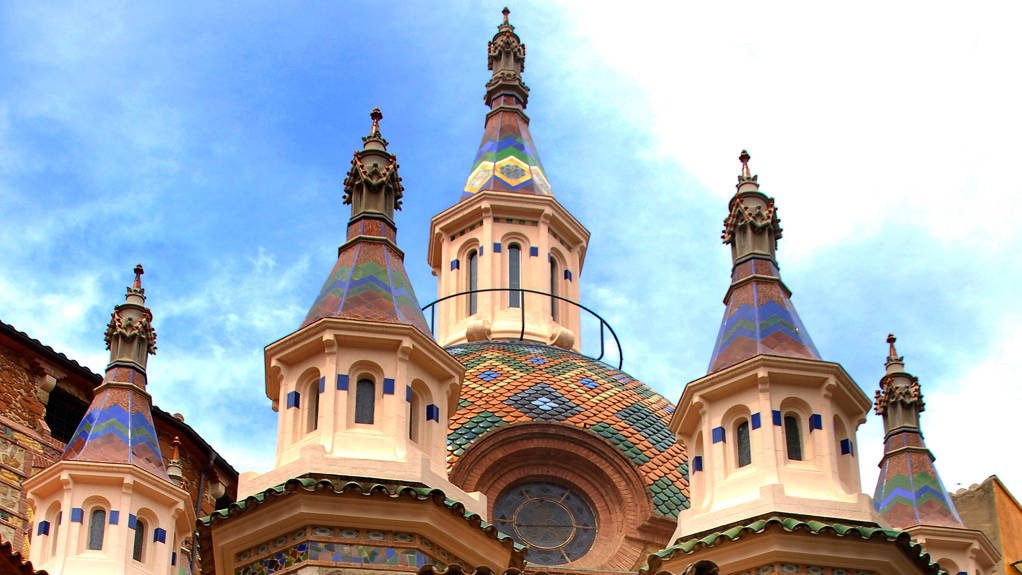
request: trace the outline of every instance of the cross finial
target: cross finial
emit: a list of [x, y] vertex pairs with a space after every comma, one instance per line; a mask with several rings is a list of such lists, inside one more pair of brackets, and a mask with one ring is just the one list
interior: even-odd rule
[[133, 289], [141, 289], [141, 277], [144, 273], [143, 265], [139, 264], [135, 266], [134, 271], [135, 276], [133, 284]]
[[509, 25], [509, 16], [510, 12], [509, 8], [505, 6], [502, 11], [503, 17], [503, 25]]
[[379, 123], [383, 117], [382, 113], [378, 107], [374, 107], [370, 114], [372, 121], [370, 136], [379, 135]]
[[743, 149], [739, 157], [739, 159], [742, 164], [742, 176], [745, 178], [751, 178], [751, 174], [749, 168], [748, 163], [751, 158], [750, 154], [745, 150]]
[[896, 337], [890, 332], [886, 340], [889, 345], [889, 358], [897, 358], [898, 356], [895, 347]]

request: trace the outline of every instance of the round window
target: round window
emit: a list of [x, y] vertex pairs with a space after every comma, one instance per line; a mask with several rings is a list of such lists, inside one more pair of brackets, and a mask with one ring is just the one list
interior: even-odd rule
[[597, 528], [596, 517], [588, 502], [568, 488], [556, 484], [541, 482], [533, 482], [509, 487], [498, 497], [494, 507], [494, 523], [499, 530], [510, 535], [516, 542], [527, 546], [527, 560], [531, 563], [542, 565], [559, 565], [579, 559], [590, 549], [595, 539]]

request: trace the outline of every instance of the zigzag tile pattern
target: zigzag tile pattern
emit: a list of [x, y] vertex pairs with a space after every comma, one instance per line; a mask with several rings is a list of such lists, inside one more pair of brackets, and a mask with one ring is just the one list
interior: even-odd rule
[[448, 440], [448, 462], [453, 465], [473, 443], [493, 430], [512, 423], [532, 421], [554, 421], [570, 424], [602, 438], [634, 463], [645, 480], [650, 498], [657, 513], [666, 517], [676, 517], [679, 511], [689, 506], [687, 455], [684, 446], [676, 441], [668, 426], [674, 406], [642, 383], [603, 363], [570, 351], [545, 345], [523, 342], [486, 342], [457, 345], [447, 348], [466, 368], [458, 409], [451, 418]]
[[[725, 311], [707, 372], [711, 373], [761, 354], [820, 359], [819, 354], [780, 281], [776, 268], [771, 262], [763, 260], [751, 260], [743, 263], [734, 270], [732, 281], [739, 284], [728, 293]], [[750, 281], [741, 281], [754, 274], [763, 279], [755, 278]]]
[[895, 527], [904, 528], [917, 524], [952, 527], [963, 527], [962, 521], [936, 470], [931, 456], [918, 432], [913, 430], [894, 434], [885, 441], [885, 455], [873, 500], [875, 508], [885, 520]]
[[426, 334], [430, 333], [409, 279], [403, 265], [403, 256], [386, 242], [362, 240], [348, 243], [343, 247], [336, 263], [302, 324], [303, 327], [323, 317], [333, 317], [410, 324]]
[[483, 138], [464, 188], [463, 199], [483, 189], [543, 195], [553, 195], [528, 128], [527, 120], [520, 112], [502, 109], [488, 114]]
[[[126, 387], [101, 387], [80, 424], [65, 448], [61, 459], [135, 465], [160, 477], [167, 477], [150, 409], [149, 400], [140, 390]], [[108, 371], [107, 382], [111, 381]]]

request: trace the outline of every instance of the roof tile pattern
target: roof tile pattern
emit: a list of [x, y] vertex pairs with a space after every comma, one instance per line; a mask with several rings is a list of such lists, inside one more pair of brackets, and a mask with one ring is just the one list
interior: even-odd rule
[[331, 317], [410, 324], [427, 334], [430, 333], [409, 279], [403, 265], [403, 255], [388, 241], [375, 241], [363, 237], [342, 246], [336, 263], [302, 324], [303, 328], [321, 318]]
[[812, 519], [772, 516], [757, 519], [745, 524], [734, 525], [722, 530], [684, 540], [679, 540], [672, 545], [649, 556], [647, 566], [639, 571], [640, 575], [648, 575], [659, 572], [659, 568], [666, 561], [678, 555], [693, 553], [705, 548], [709, 548], [731, 542], [742, 540], [773, 530], [817, 536], [824, 536], [882, 542], [894, 542], [918, 568], [916, 572], [936, 575], [941, 572], [939, 566], [931, 561], [929, 555], [920, 544], [912, 540], [909, 534], [902, 531], [873, 526], [836, 524]]
[[534, 143], [528, 129], [528, 121], [524, 114], [515, 109], [498, 109], [487, 116], [483, 138], [464, 188], [463, 198], [484, 189], [543, 195], [553, 195], [552, 189], [545, 175]]
[[72, 460], [135, 465], [162, 478], [167, 478], [166, 472], [150, 410], [150, 399], [142, 390], [145, 386], [145, 375], [133, 367], [113, 366], [107, 369], [104, 384], [99, 387], [86, 414], [68, 443], [62, 456], [62, 460]]
[[545, 345], [525, 342], [483, 342], [457, 345], [447, 348], [466, 368], [458, 411], [451, 417], [448, 441], [449, 463], [453, 464], [477, 440], [493, 429], [518, 422], [555, 421], [570, 424], [600, 436], [636, 465], [645, 482], [656, 513], [675, 518], [680, 510], [688, 506], [687, 454], [684, 447], [675, 440], [668, 427], [674, 405], [637, 380], [600, 362], [573, 352]]
[[780, 282], [780, 275], [776, 265], [771, 261], [763, 259], [751, 259], [736, 265], [732, 273], [732, 287], [726, 299], [726, 308], [711, 358], [708, 372], [715, 372], [760, 354], [764, 354], [813, 359], [821, 358], [790, 300], [789, 295]]
[[961, 519], [934, 466], [932, 456], [925, 446], [922, 437], [917, 430], [894, 433], [885, 440], [885, 454], [873, 499], [875, 508], [886, 521], [892, 525], [901, 528], [917, 525], [930, 525], [952, 527], [964, 527]]

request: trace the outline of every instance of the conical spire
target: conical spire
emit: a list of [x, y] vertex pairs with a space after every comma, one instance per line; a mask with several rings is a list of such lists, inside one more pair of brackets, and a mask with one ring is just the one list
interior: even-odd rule
[[874, 497], [874, 506], [881, 516], [894, 527], [902, 529], [916, 525], [963, 527], [960, 517], [934, 466], [934, 457], [925, 444], [920, 426], [920, 414], [925, 408], [918, 379], [905, 371], [903, 357], [897, 355], [895, 344], [896, 339], [892, 333], [888, 337], [889, 353], [885, 363], [887, 373], [881, 378], [875, 400], [875, 412], [883, 417], [885, 433], [885, 452], [880, 464], [880, 472]]
[[387, 152], [387, 142], [381, 135], [379, 124], [384, 115], [376, 107], [370, 114], [372, 122], [369, 134], [363, 138], [363, 149], [355, 152], [344, 185], [343, 203], [351, 205], [351, 216], [348, 223], [347, 240], [338, 250], [338, 260], [303, 323], [303, 327], [325, 317], [332, 317], [411, 324], [428, 334], [429, 330], [403, 265], [403, 253], [396, 245], [396, 227], [393, 220], [394, 210], [401, 209], [403, 190], [395, 156]]
[[135, 465], [163, 478], [167, 477], [151, 414], [151, 399], [146, 390], [146, 374], [147, 356], [156, 352], [156, 333], [152, 326], [152, 313], [145, 305], [145, 292], [141, 285], [142, 265], [134, 268], [135, 277], [132, 286], [128, 287], [124, 303], [115, 307], [104, 337], [111, 356], [103, 382], [99, 387], [87, 412], [65, 449], [62, 459]]
[[751, 156], [743, 149], [739, 159], [742, 165], [735, 194], [729, 202], [729, 215], [724, 221], [723, 242], [731, 246], [733, 263], [731, 284], [724, 299], [726, 309], [712, 355], [708, 372], [714, 372], [760, 354], [820, 359], [819, 354], [790, 300], [791, 293], [781, 280], [776, 259], [776, 243], [781, 238], [782, 230], [773, 199], [759, 191], [758, 176], [751, 174], [748, 164]]
[[498, 26], [498, 31], [488, 45], [488, 67], [493, 73], [486, 85], [484, 101], [490, 110], [486, 117], [483, 139], [464, 188], [463, 198], [482, 190], [506, 191], [529, 194], [552, 195], [552, 190], [546, 177], [528, 128], [529, 120], [524, 112], [528, 101], [529, 89], [522, 80], [526, 50], [509, 19], [510, 11], [505, 7], [502, 12], [504, 21]]

